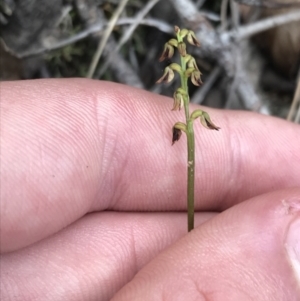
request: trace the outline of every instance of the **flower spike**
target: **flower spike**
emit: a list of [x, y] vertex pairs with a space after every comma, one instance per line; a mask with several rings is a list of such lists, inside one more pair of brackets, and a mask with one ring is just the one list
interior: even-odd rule
[[175, 48], [176, 47], [180, 55], [180, 65], [176, 63], [172, 63], [167, 67], [165, 68], [163, 76], [156, 82], [159, 83], [164, 82], [169, 83], [174, 77], [175, 72], [179, 73], [181, 85], [177, 88], [173, 95], [174, 101], [172, 111], [179, 110], [184, 106], [185, 117], [186, 123], [176, 122], [172, 129], [172, 145], [179, 140], [183, 131], [186, 135], [187, 141], [187, 171], [188, 175], [187, 180], [187, 191], [188, 231], [194, 230], [194, 195], [195, 191], [194, 187], [195, 181], [195, 153], [194, 122], [196, 118], [199, 118], [200, 123], [208, 129], [219, 130], [220, 128], [213, 123], [207, 113], [199, 109], [196, 110], [190, 114], [189, 107], [190, 100], [188, 90], [189, 90], [188, 81], [189, 77], [194, 85], [199, 86], [202, 84], [201, 73], [193, 56], [187, 53], [187, 45], [185, 42], [186, 39], [189, 44], [196, 46], [201, 46], [193, 31], [186, 29], [181, 29], [177, 26], [174, 27], [175, 31], [176, 39], [171, 39], [165, 44], [163, 53], [160, 58], [160, 61], [172, 58]]

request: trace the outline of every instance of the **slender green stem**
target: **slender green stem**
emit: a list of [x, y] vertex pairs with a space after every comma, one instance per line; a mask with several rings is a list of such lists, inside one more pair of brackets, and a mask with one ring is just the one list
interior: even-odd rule
[[187, 124], [187, 136], [188, 158], [188, 176], [187, 191], [187, 195], [188, 201], [187, 199], [188, 207], [188, 231], [190, 231], [194, 229], [194, 187], [195, 165], [195, 159], [194, 161], [195, 155], [195, 142], [194, 138], [193, 121], [189, 120]]
[[188, 78], [185, 74], [186, 68], [186, 63], [183, 57], [181, 55], [181, 64], [182, 72], [180, 76], [181, 80], [181, 86], [185, 91], [187, 96], [184, 99], [184, 106], [186, 119], [187, 131], [187, 147], [188, 151], [187, 170], [188, 175], [187, 188], [187, 199], [188, 221], [188, 231], [194, 230], [194, 187], [195, 165], [195, 145], [193, 125], [193, 121], [190, 117], [189, 112], [189, 105], [188, 82], [187, 84]]

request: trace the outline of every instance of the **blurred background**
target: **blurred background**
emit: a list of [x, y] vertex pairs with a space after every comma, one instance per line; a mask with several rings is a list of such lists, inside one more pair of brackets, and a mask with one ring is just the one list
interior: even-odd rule
[[[283, 118], [300, 123], [300, 0], [163, 0], [119, 0], [50, 0], [0, 0], [1, 41], [0, 45], [1, 73], [1, 81], [8, 80], [47, 78], [84, 77], [118, 82], [157, 93], [171, 96], [178, 85], [179, 78], [167, 85], [155, 85], [156, 80], [162, 76], [164, 68], [170, 61], [158, 62], [165, 43], [174, 36], [174, 25], [193, 30], [201, 44], [200, 48], [188, 45], [188, 52], [194, 56], [202, 73], [203, 84], [199, 89], [190, 85], [191, 102], [220, 108], [250, 110]], [[177, 61], [175, 56], [171, 61]]]

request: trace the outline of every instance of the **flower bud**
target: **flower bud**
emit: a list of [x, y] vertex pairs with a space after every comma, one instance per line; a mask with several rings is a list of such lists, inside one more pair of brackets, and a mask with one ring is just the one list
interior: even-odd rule
[[195, 70], [193, 67], [191, 68], [186, 69], [185, 74], [185, 76], [190, 77], [191, 75]]
[[180, 31], [180, 35], [182, 39], [189, 33], [189, 30], [185, 29], [183, 29]]
[[174, 28], [175, 33], [178, 34], [180, 32], [180, 28], [179, 27], [175, 25]]
[[186, 44], [184, 42], [180, 42], [179, 44], [178, 42], [178, 50], [181, 56], [185, 57], [187, 53], [186, 50]]
[[168, 43], [169, 44], [175, 47], [178, 47], [178, 41], [175, 39], [173, 38], [169, 40]]
[[184, 89], [183, 88], [179, 88], [174, 92], [173, 96], [174, 100], [174, 104], [172, 110], [179, 110], [183, 107], [184, 103], [184, 98], [186, 95], [186, 93]]
[[168, 66], [172, 69], [172, 70], [177, 71], [180, 75], [182, 71], [182, 69], [180, 65], [176, 63], [173, 63]]
[[174, 73], [172, 69], [168, 66], [167, 66], [164, 71], [164, 73], [162, 77], [158, 80], [157, 81], [156, 83], [160, 83], [163, 82], [168, 83], [172, 81], [174, 77]]

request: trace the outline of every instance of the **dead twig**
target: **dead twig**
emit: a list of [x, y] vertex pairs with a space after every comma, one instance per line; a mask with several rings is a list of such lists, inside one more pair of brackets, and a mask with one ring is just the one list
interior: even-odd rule
[[248, 38], [263, 31], [282, 25], [286, 24], [291, 22], [300, 21], [300, 8], [298, 10], [284, 14], [273, 16], [269, 18], [264, 19], [248, 25], [241, 26], [237, 29], [233, 30], [223, 33], [220, 37], [222, 42], [226, 44], [233, 40], [240, 40]]
[[299, 123], [300, 119], [300, 68], [299, 70], [297, 80], [297, 85], [293, 99], [289, 112], [287, 118], [288, 121], [292, 121], [298, 106], [298, 112], [295, 117], [295, 122], [298, 123]]
[[202, 7], [204, 4], [206, 0], [199, 0], [196, 2], [196, 6], [198, 9]]
[[[70, 37], [61, 40], [55, 43], [53, 43], [44, 47], [31, 50], [27, 52], [19, 53], [15, 53], [11, 51], [8, 47], [5, 47], [6, 51], [10, 53], [14, 56], [21, 59], [22, 58], [38, 55], [70, 45], [88, 37], [89, 36], [95, 33], [102, 34], [102, 32], [108, 23], [99, 22], [92, 25], [78, 33]], [[141, 20], [140, 25], [143, 25], [157, 28], [159, 30], [166, 33], [171, 34], [173, 33], [174, 28], [164, 21], [153, 18], [148, 18]], [[117, 21], [115, 25], [118, 26], [127, 25], [135, 23], [137, 21], [133, 18], [122, 18]]]
[[[239, 85], [240, 81], [240, 77], [242, 78], [246, 76], [246, 74], [243, 74], [242, 53], [241, 46], [239, 42], [235, 42], [237, 43], [234, 43], [235, 47], [232, 47], [232, 52], [233, 56], [232, 57], [234, 61], [233, 63], [235, 67], [235, 70], [233, 79], [230, 86], [225, 105], [225, 108], [230, 108], [232, 105], [234, 101], [238, 103], [238, 97], [234, 97], [236, 93], [238, 85]], [[239, 12], [238, 5], [232, 0], [230, 0], [230, 7], [232, 20], [232, 24], [235, 29], [236, 29], [240, 26], [239, 19]], [[248, 107], [253, 109], [252, 106], [252, 99], [248, 100], [248, 96], [244, 95], [242, 99], [244, 99], [244, 104], [246, 108]], [[239, 75], [242, 74], [241, 76]]]
[[272, 0], [233, 0], [236, 2], [243, 5], [260, 7], [273, 8], [285, 8], [299, 6], [299, 2], [292, 2], [294, 1], [286, 2], [279, 2]]
[[[117, 53], [114, 58], [113, 62], [112, 62], [110, 67], [113, 72], [115, 77], [118, 82], [131, 86], [143, 89], [145, 88], [143, 83], [141, 79], [138, 75], [136, 71], [132, 68], [132, 65], [120, 54], [122, 53]], [[104, 50], [103, 56], [107, 57], [111, 53], [116, 46], [117, 45], [115, 41], [111, 39], [109, 39]]]
[[100, 58], [103, 52], [104, 48], [115, 25], [126, 5], [128, 1], [129, 0], [121, 0], [121, 1], [115, 12], [109, 22], [106, 30], [103, 36], [98, 45], [98, 47], [93, 58], [87, 74], [87, 78], [92, 78]]
[[227, 28], [228, 23], [227, 20], [227, 12], [228, 4], [229, 0], [222, 0], [221, 5], [220, 17], [221, 23], [221, 31], [225, 31]]
[[234, 29], [236, 29], [240, 27], [240, 12], [238, 4], [232, 0], [230, 0], [230, 6], [231, 12], [232, 22]]
[[106, 60], [106, 61], [100, 70], [97, 74], [97, 78], [100, 78], [106, 70], [114, 56], [120, 49], [130, 38], [137, 27], [138, 27], [142, 20], [159, 0], [150, 0], [144, 8], [140, 10], [135, 19], [135, 23], [134, 23], [127, 29], [125, 33], [121, 38], [117, 46], [114, 50]]
[[300, 123], [300, 105], [298, 108], [298, 111], [295, 119], [295, 123]]
[[217, 66], [211, 72], [208, 77], [204, 82], [200, 89], [197, 90], [192, 97], [191, 101], [192, 103], [201, 104], [204, 100], [208, 93], [211, 89], [214, 84], [220, 75], [222, 70], [221, 67]]
[[[114, 75], [115, 79], [119, 82], [131, 86], [137, 87], [143, 89], [144, 87], [143, 83], [137, 73], [132, 67], [130, 63], [123, 57], [121, 53], [117, 53], [114, 60], [111, 65], [111, 70]], [[75, 4], [78, 12], [84, 24], [88, 27], [92, 26], [100, 21], [104, 24], [107, 24], [106, 17], [103, 11], [94, 5], [93, 1], [76, 0]], [[116, 46], [115, 38], [111, 35], [107, 42], [103, 51], [103, 57], [107, 57]], [[91, 35], [91, 39], [97, 43], [99, 40], [99, 34], [95, 35]]]

